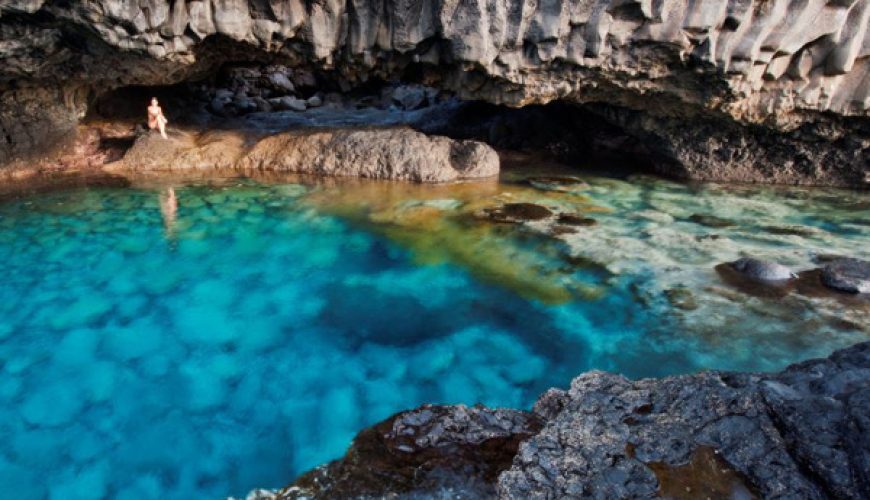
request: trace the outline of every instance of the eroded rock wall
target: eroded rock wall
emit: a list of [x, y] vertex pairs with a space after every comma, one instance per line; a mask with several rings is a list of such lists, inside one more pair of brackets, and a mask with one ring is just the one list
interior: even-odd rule
[[[775, 169], [783, 155], [740, 155], [740, 148], [790, 148], [791, 142], [736, 140], [718, 132], [716, 122], [733, 126], [758, 125], [760, 130], [740, 128], [738, 134], [788, 133], [817, 151], [794, 171], [807, 171], [820, 162], [846, 163], [845, 174], [820, 182], [852, 185], [864, 183], [869, 143], [866, 127], [870, 100], [870, 0], [582, 0], [533, 2], [528, 0], [431, 0], [395, 1], [355, 0], [178, 0], [87, 0], [76, 2], [17, 0], [0, 5], [0, 86], [87, 86], [97, 92], [122, 85], [175, 83], [209, 71], [222, 61], [274, 57], [288, 63], [328, 69], [340, 85], [348, 86], [374, 76], [393, 78], [412, 66], [421, 68], [420, 78], [468, 97], [516, 106], [559, 99], [577, 102], [604, 102], [622, 109], [641, 111], [647, 119], [632, 123], [639, 133], [671, 139], [672, 159], [690, 173], [716, 167], [743, 168], [754, 162]], [[711, 123], [712, 145], [673, 124], [693, 124], [700, 118]], [[830, 131], [851, 136], [853, 142], [837, 144]], [[11, 139], [18, 144], [19, 131]], [[2, 126], [9, 133], [8, 119]]]

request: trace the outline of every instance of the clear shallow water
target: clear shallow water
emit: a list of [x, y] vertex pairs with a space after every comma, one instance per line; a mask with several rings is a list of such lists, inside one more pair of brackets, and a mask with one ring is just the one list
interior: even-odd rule
[[[596, 367], [636, 377], [690, 372], [705, 368], [772, 369], [867, 338], [867, 307], [792, 295], [780, 300], [746, 296], [725, 286], [711, 267], [747, 249], [801, 267], [819, 250], [867, 257], [866, 195], [826, 191], [700, 188], [643, 178], [626, 181], [589, 177], [590, 186], [572, 192], [539, 190], [522, 183], [484, 183], [434, 187], [352, 181], [274, 185], [245, 180], [176, 188], [179, 204], [173, 223], [161, 214], [162, 189], [75, 189], [0, 202], [0, 256], [4, 263], [0, 308], [0, 496], [22, 498], [221, 498], [261, 486], [278, 487], [309, 468], [341, 455], [357, 431], [396, 412], [426, 402], [528, 407], [547, 386], [565, 386], [574, 374]], [[518, 226], [483, 223], [473, 214], [506, 201], [531, 201], [597, 218], [599, 225], [553, 239], [549, 222]], [[714, 230], [683, 220], [695, 212], [712, 212], [738, 221], [735, 227]], [[757, 228], [776, 222], [820, 228], [814, 236], [772, 235]], [[675, 309], [662, 292], [676, 286], [690, 289], [697, 309]], [[524, 174], [508, 174], [507, 180], [521, 180]]]

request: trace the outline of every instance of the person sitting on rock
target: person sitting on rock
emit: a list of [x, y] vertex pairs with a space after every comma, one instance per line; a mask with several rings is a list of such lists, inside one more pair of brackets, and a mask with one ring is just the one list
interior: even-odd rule
[[161, 135], [164, 139], [168, 138], [165, 131], [165, 127], [168, 121], [163, 113], [162, 109], [159, 105], [157, 98], [153, 97], [150, 105], [147, 109], [148, 113], [148, 126], [150, 130], [159, 129]]

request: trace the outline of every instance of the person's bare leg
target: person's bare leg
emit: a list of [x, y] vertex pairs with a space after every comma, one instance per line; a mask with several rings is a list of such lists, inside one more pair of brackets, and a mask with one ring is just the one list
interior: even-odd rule
[[160, 132], [161, 136], [165, 139], [168, 139], [165, 129], [166, 123], [166, 121], [162, 119], [158, 119], [158, 125]]

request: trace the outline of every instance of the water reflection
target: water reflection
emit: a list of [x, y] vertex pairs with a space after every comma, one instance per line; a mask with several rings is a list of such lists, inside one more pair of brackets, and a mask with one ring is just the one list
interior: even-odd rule
[[178, 202], [174, 187], [170, 186], [163, 191], [159, 196], [159, 201], [166, 238], [172, 242], [175, 238], [178, 207]]

